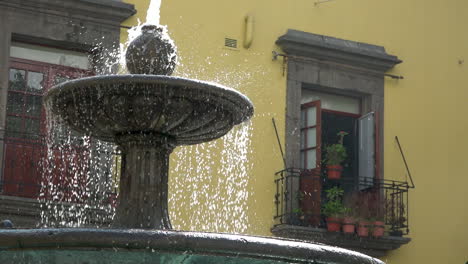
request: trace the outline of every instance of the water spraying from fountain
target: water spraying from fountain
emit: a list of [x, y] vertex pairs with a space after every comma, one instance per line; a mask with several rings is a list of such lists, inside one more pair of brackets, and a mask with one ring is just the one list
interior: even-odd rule
[[147, 11], [146, 23], [156, 25], [160, 25], [160, 14], [161, 0], [151, 0]]

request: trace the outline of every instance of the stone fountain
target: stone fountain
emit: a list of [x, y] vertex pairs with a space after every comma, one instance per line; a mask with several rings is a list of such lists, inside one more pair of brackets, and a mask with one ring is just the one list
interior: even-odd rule
[[171, 76], [176, 64], [175, 46], [161, 27], [146, 24], [142, 29], [142, 34], [131, 43], [126, 53], [127, 67], [131, 74], [88, 77], [62, 83], [50, 89], [45, 99], [46, 106], [52, 114], [58, 117], [76, 131], [104, 141], [113, 142], [119, 146], [122, 152], [122, 167], [117, 208], [111, 229], [12, 229], [0, 231], [0, 263], [86, 263], [90, 264], [105, 263], [382, 263], [377, 260], [359, 253], [333, 247], [289, 240], [226, 234], [174, 231], [171, 226], [167, 204], [169, 155], [176, 146], [202, 143], [222, 137], [236, 125], [248, 120], [253, 114], [253, 106], [249, 99], [235, 90], [216, 84]]

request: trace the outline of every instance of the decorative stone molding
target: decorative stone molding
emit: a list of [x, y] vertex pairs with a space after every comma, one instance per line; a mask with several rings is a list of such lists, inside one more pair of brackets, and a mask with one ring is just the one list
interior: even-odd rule
[[385, 72], [397, 64], [403, 62], [393, 55], [387, 54], [384, 47], [365, 43], [341, 39], [328, 36], [320, 35], [289, 29], [286, 34], [278, 38], [276, 44], [281, 47], [283, 51], [290, 55], [309, 57], [316, 59], [365, 68], [371, 70]]

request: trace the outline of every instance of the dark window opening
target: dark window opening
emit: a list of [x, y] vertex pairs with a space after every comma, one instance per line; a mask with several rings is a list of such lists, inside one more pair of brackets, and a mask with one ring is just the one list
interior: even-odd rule
[[[331, 111], [323, 110], [321, 115], [322, 123], [322, 156], [326, 157], [325, 150], [327, 146], [337, 143], [339, 139], [338, 132], [343, 131], [349, 133], [344, 137], [343, 144], [346, 149], [347, 157], [342, 164], [343, 167], [342, 178], [348, 181], [357, 182], [358, 176], [358, 154], [357, 150], [358, 140], [358, 134], [357, 127], [358, 115]], [[345, 188], [345, 192], [351, 192], [353, 187], [348, 185]], [[325, 174], [326, 166], [322, 164], [322, 173]], [[326, 185], [323, 189], [327, 189]]]
[[[362, 116], [355, 110], [359, 108], [359, 101], [352, 98], [354, 102], [345, 97], [339, 96], [330, 96], [326, 94], [319, 94], [324, 98], [323, 102], [316, 96], [311, 96], [319, 100], [303, 103], [301, 107], [301, 131], [300, 156], [301, 172], [299, 184], [298, 201], [298, 209], [292, 209], [301, 214], [306, 225], [317, 226], [322, 226], [326, 224], [322, 206], [327, 203], [326, 191], [334, 187], [344, 190], [343, 201], [354, 196], [363, 201], [370, 194], [379, 196], [379, 191], [374, 189], [375, 165], [375, 126], [374, 113], [368, 113]], [[342, 143], [346, 151], [347, 156], [340, 164], [343, 168], [340, 179], [328, 179], [327, 156], [327, 147], [339, 143], [341, 132], [346, 132]], [[335, 109], [354, 109], [354, 113], [344, 112]], [[328, 107], [333, 109], [324, 109]]]

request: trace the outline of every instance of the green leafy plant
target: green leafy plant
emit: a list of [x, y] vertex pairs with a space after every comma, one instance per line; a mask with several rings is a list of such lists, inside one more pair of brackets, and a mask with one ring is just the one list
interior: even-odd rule
[[325, 190], [326, 194], [326, 198], [330, 200], [341, 200], [344, 194], [344, 190], [343, 189], [336, 186], [329, 189]]
[[327, 165], [338, 165], [342, 163], [347, 157], [346, 149], [343, 144], [344, 135], [345, 136], [349, 134], [345, 131], [341, 131], [336, 134], [340, 137], [338, 143], [327, 146], [325, 150], [326, 152], [326, 156], [325, 161]]
[[344, 211], [344, 216], [347, 217], [351, 217], [355, 218], [358, 217], [360, 204], [358, 193], [354, 192], [344, 197], [344, 201], [343, 203], [346, 209], [345, 213]]
[[303, 212], [301, 208], [295, 208], [295, 210], [294, 208], [292, 212], [296, 214], [303, 214]]
[[306, 194], [305, 192], [301, 191], [300, 191], [296, 194], [296, 199], [297, 197], [298, 201], [301, 201], [305, 198]]
[[330, 217], [338, 217], [342, 215], [344, 208], [341, 202], [339, 201], [328, 201], [323, 207], [323, 214]]
[[344, 190], [340, 188], [335, 186], [335, 187], [329, 189], [325, 191], [328, 202], [325, 203], [322, 210], [323, 214], [329, 217], [339, 217], [343, 215], [343, 214], [346, 210], [341, 200], [344, 193]]
[[354, 211], [352, 208], [344, 206], [343, 209], [342, 215], [345, 217], [354, 217], [355, 212]]

